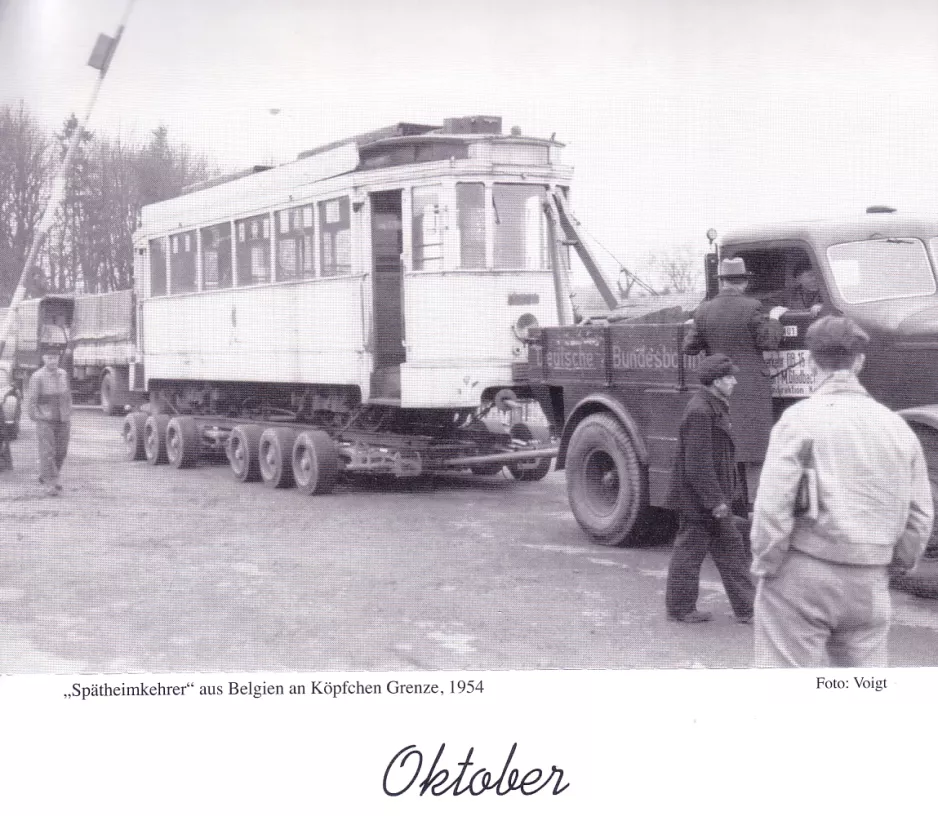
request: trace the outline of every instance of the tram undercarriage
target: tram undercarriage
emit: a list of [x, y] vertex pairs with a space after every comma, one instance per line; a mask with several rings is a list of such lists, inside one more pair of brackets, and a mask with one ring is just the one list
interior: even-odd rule
[[369, 474], [414, 477], [427, 473], [470, 471], [478, 475], [496, 475], [506, 465], [516, 480], [535, 481], [546, 476], [556, 451], [547, 428], [529, 424], [509, 414], [506, 420], [497, 419], [491, 400], [479, 409], [405, 409], [391, 405], [360, 404], [356, 388], [336, 386], [292, 387], [275, 384], [151, 382], [151, 398], [145, 410], [132, 412], [125, 419], [122, 435], [126, 458], [182, 468], [195, 466], [200, 460], [225, 457], [239, 481], [261, 481], [274, 488], [295, 486], [309, 494], [329, 493], [344, 474]]

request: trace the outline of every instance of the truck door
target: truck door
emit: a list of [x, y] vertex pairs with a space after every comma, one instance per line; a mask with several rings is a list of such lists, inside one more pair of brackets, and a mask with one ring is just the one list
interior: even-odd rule
[[373, 258], [373, 309], [374, 373], [372, 377], [372, 395], [379, 398], [400, 398], [400, 365], [407, 359], [403, 342], [402, 295], [402, 267], [401, 254], [403, 250], [402, 219], [402, 190], [371, 193], [371, 239]]

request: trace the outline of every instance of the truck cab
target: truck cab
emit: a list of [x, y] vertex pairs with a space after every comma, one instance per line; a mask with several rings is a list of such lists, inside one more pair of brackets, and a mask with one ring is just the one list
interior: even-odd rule
[[[848, 315], [869, 333], [871, 342], [861, 380], [875, 398], [901, 414], [911, 425], [923, 444], [934, 486], [938, 480], [938, 219], [908, 217], [882, 207], [853, 218], [796, 222], [728, 231], [705, 264], [708, 298], [715, 296], [717, 258], [742, 257], [753, 276], [747, 293], [775, 312], [785, 331], [780, 349], [764, 353], [767, 374], [771, 377], [776, 418], [794, 401], [812, 394], [816, 379], [804, 341], [808, 326], [822, 314]], [[533, 332], [529, 344], [530, 375], [544, 411], [562, 437], [556, 467], [566, 469], [568, 494], [575, 517], [594, 541], [605, 544], [641, 543], [642, 521], [650, 509], [663, 506], [676, 449], [678, 424], [687, 402], [698, 385], [694, 373], [698, 360], [680, 352], [693, 310], [693, 305], [678, 316], [671, 310], [631, 317], [626, 310], [615, 310], [593, 324], [543, 329]], [[806, 308], [804, 302], [789, 306], [797, 270], [808, 264], [817, 272], [819, 309]]]
[[[778, 298], [777, 292], [792, 289], [792, 273], [801, 263], [810, 262], [818, 274], [819, 294], [827, 313], [848, 315], [870, 334], [871, 344], [861, 380], [875, 398], [927, 428], [938, 428], [938, 416], [933, 409], [938, 402], [938, 289], [936, 285], [936, 258], [938, 254], [938, 219], [912, 218], [893, 212], [870, 212], [854, 220], [804, 222], [739, 230], [724, 235], [721, 248], [722, 257], [742, 257], [755, 276], [748, 292], [771, 308]], [[786, 348], [798, 346], [803, 333], [786, 329]], [[812, 384], [806, 381], [800, 388], [791, 387], [789, 396], [808, 396]]]

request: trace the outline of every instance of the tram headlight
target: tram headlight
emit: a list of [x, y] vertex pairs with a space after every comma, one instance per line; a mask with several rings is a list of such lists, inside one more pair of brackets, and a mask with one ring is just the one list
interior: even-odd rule
[[539, 323], [536, 317], [530, 313], [525, 313], [518, 317], [513, 326], [513, 331], [516, 337], [524, 343], [528, 340], [530, 331], [539, 327]]

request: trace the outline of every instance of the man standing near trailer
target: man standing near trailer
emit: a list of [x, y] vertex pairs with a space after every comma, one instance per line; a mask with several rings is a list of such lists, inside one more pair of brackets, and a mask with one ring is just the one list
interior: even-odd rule
[[761, 351], [778, 349], [783, 336], [782, 325], [764, 312], [761, 302], [745, 294], [751, 276], [742, 258], [728, 258], [721, 262], [719, 270], [720, 291], [712, 300], [702, 303], [696, 311], [693, 325], [684, 342], [684, 354], [693, 355], [703, 352], [709, 355], [725, 354], [739, 366], [738, 381], [730, 402], [731, 412], [736, 424], [734, 433], [737, 461], [745, 466], [746, 484], [750, 504], [754, 501], [762, 463], [774, 417], [772, 402], [771, 380]]
[[712, 619], [712, 614], [696, 609], [701, 565], [709, 552], [717, 565], [737, 621], [750, 624], [752, 617], [754, 590], [749, 573], [748, 552], [736, 519], [731, 510], [736, 490], [736, 469], [729, 400], [735, 386], [738, 369], [726, 355], [719, 354], [704, 359], [698, 371], [699, 379], [705, 387], [693, 395], [683, 415], [679, 431], [678, 449], [667, 501], [668, 506], [679, 512], [680, 523], [667, 576], [666, 607], [669, 620], [687, 623], [705, 622]]
[[886, 666], [891, 610], [887, 571], [891, 563], [902, 570], [914, 567], [929, 540], [933, 518], [933, 502], [924, 454], [916, 435], [902, 418], [872, 398], [856, 378], [863, 367], [869, 336], [849, 318], [825, 316], [812, 325], [805, 338], [819, 375], [813, 395], [787, 409], [772, 431], [756, 505], [752, 532], [753, 572], [759, 579], [755, 604], [755, 664], [760, 667]]
[[72, 397], [68, 374], [58, 365], [68, 343], [64, 331], [58, 327], [43, 327], [48, 329], [39, 340], [43, 365], [30, 378], [27, 389], [26, 400], [28, 415], [35, 422], [39, 468], [39, 479], [49, 496], [61, 495], [60, 471], [66, 457], [69, 443]]

